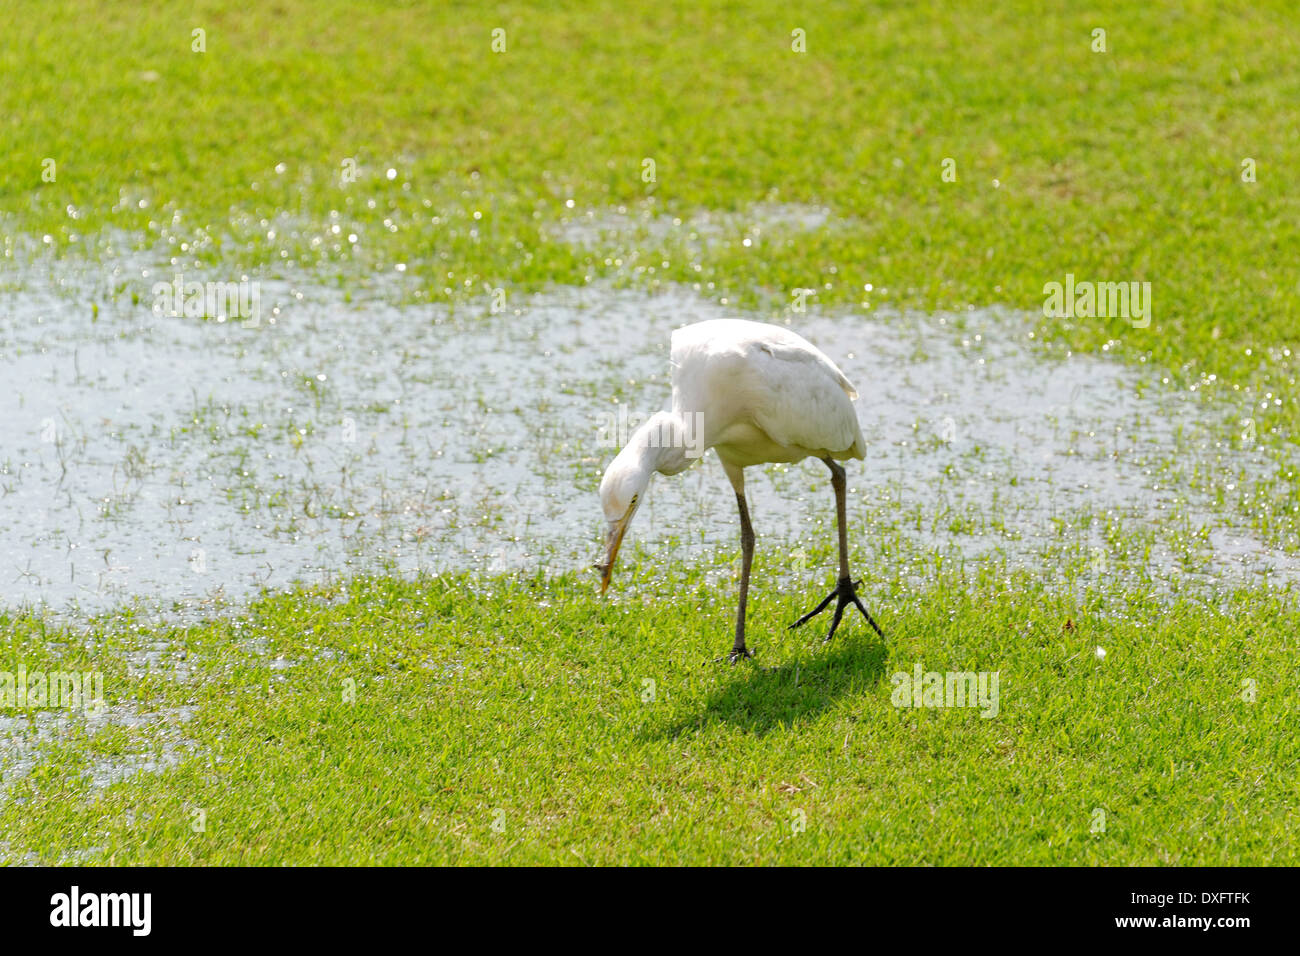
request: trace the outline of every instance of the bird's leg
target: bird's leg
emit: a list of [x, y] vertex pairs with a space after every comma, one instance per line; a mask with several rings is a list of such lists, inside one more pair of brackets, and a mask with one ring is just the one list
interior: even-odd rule
[[743, 658], [752, 658], [754, 653], [745, 646], [745, 625], [748, 590], [755, 540], [744, 493], [738, 490], [736, 496], [740, 514], [742, 551], [742, 568], [734, 643], [729, 659], [732, 664]]
[[856, 587], [861, 581], [854, 582], [850, 574], [848, 557], [846, 513], [846, 481], [844, 468], [828, 457], [823, 459], [832, 472], [832, 483], [836, 496], [839, 548], [839, 577], [836, 587], [818, 606], [791, 625], [790, 629], [796, 629], [822, 612], [834, 598], [836, 606], [830, 630], [825, 640], [829, 642], [840, 624], [845, 608], [851, 605], [857, 608], [880, 637], [884, 638], [884, 634], [856, 595]]

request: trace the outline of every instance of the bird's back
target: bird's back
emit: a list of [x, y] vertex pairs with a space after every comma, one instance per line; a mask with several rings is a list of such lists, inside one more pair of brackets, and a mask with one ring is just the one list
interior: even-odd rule
[[685, 326], [672, 333], [673, 405], [678, 414], [701, 414], [706, 446], [718, 447], [720, 456], [730, 451], [740, 465], [765, 461], [793, 461], [808, 455], [864, 458], [865, 445], [852, 402], [858, 393], [830, 358], [794, 332], [780, 326], [735, 319], [718, 319]]

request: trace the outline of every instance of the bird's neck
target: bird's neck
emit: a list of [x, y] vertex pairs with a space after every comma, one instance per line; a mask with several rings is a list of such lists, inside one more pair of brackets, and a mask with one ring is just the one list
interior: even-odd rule
[[675, 412], [659, 412], [654, 415], [635, 432], [628, 444], [635, 448], [642, 465], [647, 471], [656, 471], [662, 474], [672, 475], [684, 470], [698, 458], [704, 450], [702, 429], [697, 421], [688, 421]]

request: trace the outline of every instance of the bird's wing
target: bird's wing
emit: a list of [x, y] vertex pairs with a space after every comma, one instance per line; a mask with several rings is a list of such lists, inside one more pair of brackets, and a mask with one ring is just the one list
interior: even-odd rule
[[758, 343], [751, 359], [758, 381], [754, 394], [753, 420], [774, 442], [858, 458], [865, 458], [865, 444], [852, 400], [858, 396], [856, 390], [834, 363], [809, 343], [788, 333], [798, 341], [767, 341]]
[[795, 333], [778, 326], [739, 320], [712, 320], [680, 328], [672, 336], [674, 406], [687, 410], [706, 410], [711, 425], [722, 431], [730, 418], [746, 418], [780, 445], [864, 458], [865, 446], [852, 401], [858, 395], [850, 382], [827, 356]]

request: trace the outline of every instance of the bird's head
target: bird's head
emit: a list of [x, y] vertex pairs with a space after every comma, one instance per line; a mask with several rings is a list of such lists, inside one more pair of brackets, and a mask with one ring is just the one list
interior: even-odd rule
[[601, 481], [600, 496], [607, 527], [603, 559], [594, 566], [601, 572], [601, 590], [603, 594], [608, 587], [619, 548], [637, 507], [644, 499], [652, 474], [657, 472], [671, 476], [681, 472], [697, 458], [703, 436], [698, 424], [694, 432], [689, 431], [676, 413], [658, 411], [638, 428], [607, 469]]
[[639, 504], [644, 498], [652, 470], [645, 456], [639, 451], [635, 442], [631, 442], [612, 462], [603, 476], [599, 490], [603, 512], [607, 523], [603, 557], [594, 567], [601, 572], [601, 593], [605, 592], [609, 585], [619, 548]]

